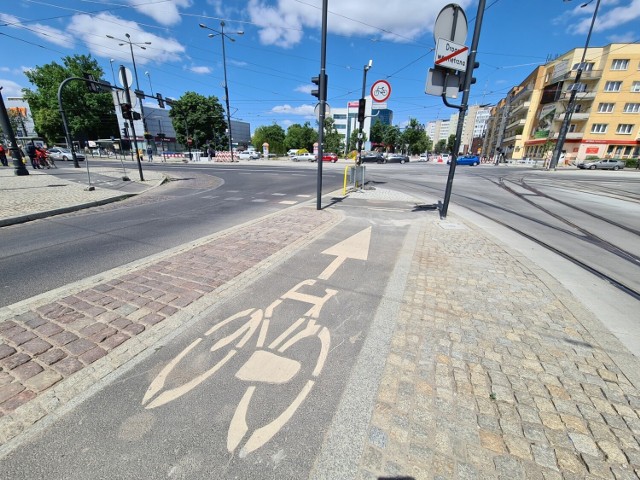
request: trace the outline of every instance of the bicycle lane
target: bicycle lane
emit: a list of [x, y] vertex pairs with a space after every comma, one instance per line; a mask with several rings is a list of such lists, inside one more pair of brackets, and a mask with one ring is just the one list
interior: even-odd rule
[[[360, 390], [363, 420], [378, 387], [374, 378], [386, 359], [385, 343], [393, 330], [393, 309], [402, 297], [386, 298], [388, 281], [403, 284], [406, 273], [393, 270], [404, 247], [410, 250], [417, 235], [417, 220], [404, 204], [382, 210], [342, 209], [347, 215], [341, 223], [247, 285], [236, 284], [237, 296], [216, 304], [176, 336], [154, 346], [155, 351], [61, 418], [58, 422], [5, 458], [0, 471], [16, 477], [44, 478], [130, 478], [132, 470], [138, 478], [168, 476], [174, 478], [308, 478], [347, 382], [354, 381], [350, 376], [367, 336], [377, 336], [378, 351], [365, 352], [371, 358], [372, 376]], [[392, 305], [387, 324], [375, 327], [388, 332], [386, 336], [371, 330], [377, 308]], [[345, 439], [345, 448], [352, 448], [363, 440], [355, 437]]]

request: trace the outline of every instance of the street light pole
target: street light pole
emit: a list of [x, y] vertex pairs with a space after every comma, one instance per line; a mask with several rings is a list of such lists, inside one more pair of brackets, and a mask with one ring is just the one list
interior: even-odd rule
[[[226, 108], [229, 145], [230, 158], [232, 163], [234, 161], [233, 154], [232, 129], [230, 115], [230, 104], [228, 87], [226, 63], [225, 38], [226, 37], [233, 42], [236, 40], [224, 32], [225, 21], [220, 22], [221, 27], [220, 31], [215, 30], [203, 24], [199, 24], [200, 28], [206, 29], [215, 32], [214, 34], [208, 34], [209, 38], [212, 38], [216, 36], [221, 36], [222, 42], [223, 63], [224, 79], [225, 100]], [[244, 31], [238, 31], [234, 34], [243, 35]]]
[[[558, 139], [548, 169], [556, 169], [566, 138], [575, 104], [578, 85], [582, 75], [586, 56], [592, 32], [600, 5], [601, 0], [596, 0], [596, 4], [582, 55], [581, 61], [576, 72], [575, 82], [571, 87], [570, 97], [566, 112], [558, 135]], [[583, 8], [590, 4], [593, 0], [590, 1], [580, 6]], [[563, 0], [566, 2], [572, 0]]]
[[[125, 33], [126, 40], [117, 38], [110, 35], [106, 35], [108, 38], [123, 42], [118, 45], [121, 46], [128, 44], [129, 45], [136, 83], [136, 87], [137, 91], [141, 91], [139, 81], [133, 48], [134, 45], [138, 47], [143, 50], [147, 50], [145, 45], [151, 45], [151, 42], [138, 42], [140, 43], [132, 42], [130, 35], [131, 34]], [[143, 124], [144, 133], [147, 134], [147, 126], [146, 119], [144, 114], [143, 99], [140, 99], [140, 111], [141, 117]]]
[[151, 75], [149, 71], [145, 71], [145, 76], [149, 77], [148, 78], [149, 83], [150, 87], [151, 95], [153, 98], [154, 94], [151, 81]]

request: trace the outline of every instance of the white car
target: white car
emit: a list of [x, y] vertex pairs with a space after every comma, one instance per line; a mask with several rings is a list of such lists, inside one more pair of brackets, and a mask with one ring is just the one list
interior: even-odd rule
[[317, 160], [317, 156], [312, 153], [301, 153], [303, 154], [298, 154], [291, 157], [293, 162], [306, 161], [313, 162]]
[[258, 159], [260, 158], [260, 154], [258, 152], [252, 151], [245, 151], [237, 153], [237, 158], [241, 160], [251, 160]]

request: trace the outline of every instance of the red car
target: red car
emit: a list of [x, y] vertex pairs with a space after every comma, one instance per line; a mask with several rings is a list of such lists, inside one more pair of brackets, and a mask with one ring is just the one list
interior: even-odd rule
[[330, 162], [334, 163], [338, 161], [338, 157], [337, 154], [333, 153], [326, 153], [324, 154], [323, 155], [323, 162]]

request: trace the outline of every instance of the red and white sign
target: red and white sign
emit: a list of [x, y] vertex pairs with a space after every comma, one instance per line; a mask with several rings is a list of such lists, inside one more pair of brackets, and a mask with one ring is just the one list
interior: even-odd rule
[[466, 71], [468, 55], [468, 46], [456, 44], [442, 39], [438, 39], [436, 50], [436, 56], [435, 65], [459, 71]]
[[387, 101], [389, 99], [391, 92], [391, 87], [389, 83], [385, 80], [378, 80], [372, 85], [371, 90], [371, 96], [373, 101], [380, 103]]
[[359, 106], [359, 102], [357, 101], [353, 102], [348, 102], [348, 108], [358, 108]]

